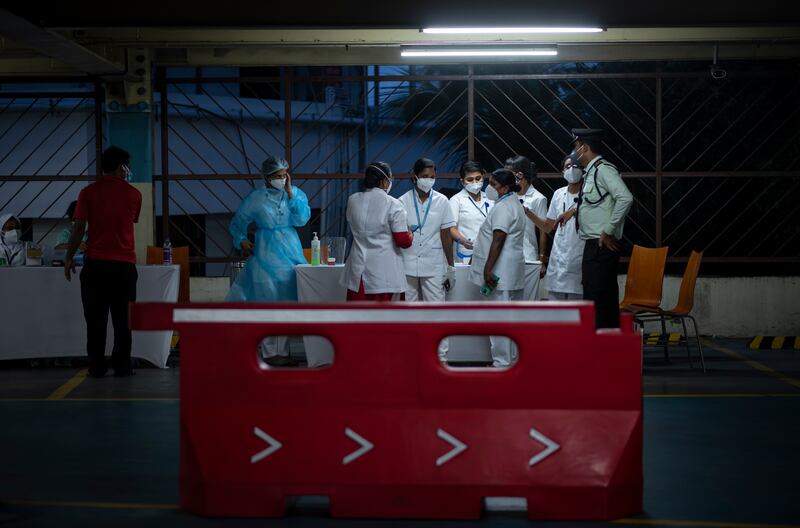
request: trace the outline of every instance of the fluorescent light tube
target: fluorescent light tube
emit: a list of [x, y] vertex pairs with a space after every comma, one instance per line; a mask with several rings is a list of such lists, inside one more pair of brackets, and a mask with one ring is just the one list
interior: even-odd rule
[[421, 32], [431, 34], [548, 34], [571, 33], [596, 33], [603, 32], [604, 28], [590, 27], [481, 27], [472, 28], [466, 27], [436, 27], [434, 28], [423, 28]]
[[445, 49], [422, 49], [418, 50], [406, 49], [401, 50], [401, 57], [512, 57], [535, 56], [557, 56], [557, 49], [543, 49], [541, 48], [533, 49]]

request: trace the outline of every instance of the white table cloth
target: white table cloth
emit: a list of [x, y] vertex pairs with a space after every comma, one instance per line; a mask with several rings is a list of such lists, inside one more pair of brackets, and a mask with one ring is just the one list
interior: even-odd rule
[[[15, 359], [86, 356], [86, 327], [83, 315], [79, 276], [73, 276], [72, 282], [67, 282], [62, 267], [0, 267], [0, 327], [3, 333], [0, 350], [0, 359]], [[179, 282], [179, 265], [160, 266], [138, 266], [137, 302], [177, 302]], [[132, 357], [145, 359], [162, 368], [166, 367], [172, 332], [145, 332], [133, 331]], [[106, 351], [109, 356], [113, 345], [113, 330], [109, 316]]]
[[[344, 272], [344, 265], [328, 266], [301, 265], [296, 266], [298, 301], [304, 303], [338, 303], [346, 301], [346, 288], [340, 285], [340, 280]], [[457, 362], [491, 362], [488, 336], [456, 336], [449, 339], [448, 361]], [[479, 287], [468, 281], [469, 265], [456, 263], [456, 286], [446, 294], [446, 300], [450, 302], [479, 301], [483, 299], [479, 291]], [[309, 367], [315, 367], [331, 363], [333, 356], [333, 350], [331, 345], [326, 339], [312, 336], [304, 336], [304, 345]], [[540, 263], [526, 264], [526, 278], [538, 282]]]

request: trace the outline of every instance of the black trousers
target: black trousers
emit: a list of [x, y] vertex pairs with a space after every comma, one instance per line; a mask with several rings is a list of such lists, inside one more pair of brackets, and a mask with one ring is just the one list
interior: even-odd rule
[[131, 370], [131, 354], [132, 338], [128, 323], [129, 303], [136, 300], [136, 286], [138, 275], [135, 265], [127, 262], [89, 259], [87, 258], [80, 274], [82, 303], [87, 329], [87, 352], [90, 363], [90, 373], [94, 375], [103, 375], [107, 370], [105, 355], [108, 315], [110, 311], [114, 332], [114, 344], [112, 352], [112, 366], [116, 372], [126, 372]]
[[619, 297], [619, 289], [617, 279], [617, 272], [620, 254], [598, 245], [598, 239], [591, 239], [586, 241], [583, 254], [582, 267], [583, 299], [595, 302], [596, 328], [618, 328], [620, 324]]

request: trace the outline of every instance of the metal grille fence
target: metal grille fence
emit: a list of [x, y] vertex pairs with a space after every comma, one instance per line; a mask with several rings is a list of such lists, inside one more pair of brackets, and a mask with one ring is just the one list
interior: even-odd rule
[[[346, 236], [345, 209], [347, 197], [358, 189], [364, 166], [378, 158], [392, 164], [397, 180], [395, 196], [411, 187], [407, 178], [415, 158], [431, 157], [439, 166], [437, 189], [458, 189], [457, 171], [462, 161], [474, 158], [492, 170], [513, 154], [525, 154], [539, 166], [537, 186], [547, 197], [564, 184], [558, 169], [569, 146], [573, 126], [606, 128], [605, 156], [620, 169], [636, 200], [625, 226], [625, 242], [648, 246], [669, 245], [671, 261], [684, 261], [692, 249], [705, 250], [705, 261], [755, 267], [758, 263], [800, 263], [800, 129], [795, 125], [800, 109], [799, 75], [790, 65], [763, 61], [732, 64], [725, 80], [710, 79], [705, 65], [694, 63], [647, 63], [321, 68], [273, 68], [267, 76], [241, 69], [238, 76], [179, 78], [160, 68], [156, 77], [154, 170], [158, 244], [168, 234], [176, 244], [188, 244], [199, 273], [224, 274], [226, 264], [237, 258], [227, 232], [230, 217], [247, 194], [261, 184], [260, 163], [269, 153], [289, 159], [294, 180], [309, 196], [313, 217], [300, 236], [307, 245], [313, 230], [324, 236]], [[55, 216], [97, 172], [95, 153], [102, 147], [102, 87], [100, 83], [63, 91], [42, 85], [35, 90], [2, 86], [0, 93], [0, 209], [30, 219]], [[29, 219], [22, 228], [35, 229]]]
[[101, 88], [99, 83], [66, 79], [57, 84], [45, 84], [23, 79], [2, 80], [0, 92], [0, 213], [10, 213], [22, 219], [22, 238], [39, 243], [54, 238], [57, 228], [66, 226], [68, 222], [62, 219], [70, 202], [76, 199], [80, 190], [94, 179], [99, 170], [99, 151], [102, 147]]

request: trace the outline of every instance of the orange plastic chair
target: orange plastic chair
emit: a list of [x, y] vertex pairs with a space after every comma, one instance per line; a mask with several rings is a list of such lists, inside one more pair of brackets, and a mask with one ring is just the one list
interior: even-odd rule
[[[172, 255], [173, 263], [180, 266], [180, 276], [178, 302], [190, 302], [189, 256], [189, 250], [188, 246], [172, 247]], [[158, 265], [163, 264], [163, 248], [160, 247], [148, 246], [146, 262], [149, 265]]]
[[692, 321], [694, 329], [703, 371], [706, 372], [703, 350], [696, 320], [691, 314], [693, 306], [695, 288], [701, 262], [704, 253], [693, 251], [690, 256], [681, 282], [677, 303], [671, 310], [653, 309], [644, 309], [637, 312], [636, 319], [641, 323], [650, 320], [660, 320], [664, 330], [666, 320], [680, 319], [683, 329], [688, 358], [691, 366], [691, 357], [686, 322], [686, 318]]
[[669, 247], [650, 248], [634, 245], [629, 265], [623, 299], [619, 306], [621, 310], [633, 313], [638, 313], [644, 309], [651, 309], [656, 308], [661, 304], [664, 271]]

